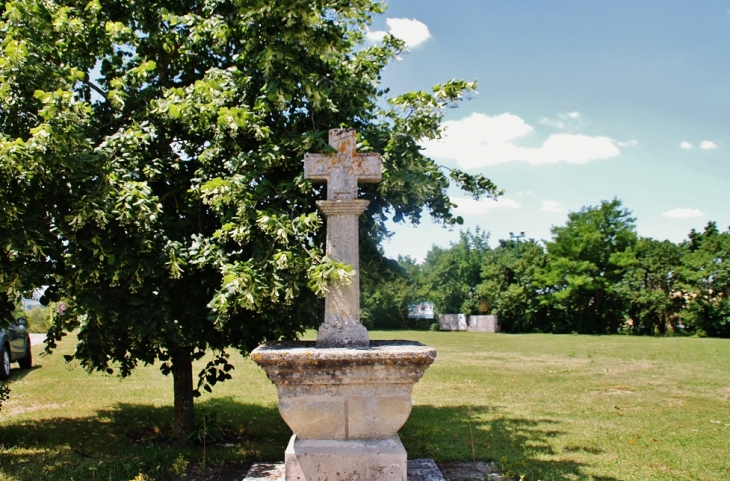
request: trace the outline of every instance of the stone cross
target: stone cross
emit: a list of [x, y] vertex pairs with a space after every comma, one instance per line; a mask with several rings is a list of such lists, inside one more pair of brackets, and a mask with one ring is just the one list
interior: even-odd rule
[[327, 200], [351, 201], [357, 199], [357, 183], [378, 183], [381, 179], [381, 157], [378, 153], [364, 154], [356, 153], [356, 135], [354, 130], [338, 129], [332, 129], [329, 133], [329, 143], [338, 152], [334, 154], [305, 154], [304, 163], [304, 178], [319, 181], [327, 181]]
[[325, 319], [318, 332], [317, 347], [354, 347], [365, 348], [369, 347], [369, 339], [367, 331], [360, 321], [358, 218], [368, 206], [369, 201], [357, 199], [357, 181], [374, 183], [381, 180], [382, 161], [379, 154], [360, 154], [356, 152], [356, 136], [354, 130], [332, 129], [329, 133], [329, 143], [338, 152], [331, 154], [305, 154], [304, 163], [304, 178], [327, 183], [327, 200], [316, 202], [327, 218], [326, 255], [332, 259], [352, 266], [355, 271], [350, 283], [335, 283], [331, 285], [325, 300]]

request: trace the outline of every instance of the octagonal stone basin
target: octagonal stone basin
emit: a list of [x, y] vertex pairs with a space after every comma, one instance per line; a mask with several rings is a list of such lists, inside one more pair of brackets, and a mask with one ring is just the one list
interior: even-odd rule
[[341, 440], [358, 439], [381, 439], [394, 436], [407, 420], [412, 409], [411, 396], [413, 386], [435, 360], [436, 350], [417, 342], [409, 341], [371, 341], [369, 349], [342, 348], [316, 348], [312, 341], [266, 343], [251, 352], [251, 359], [264, 369], [268, 377], [277, 386], [280, 413], [293, 432], [301, 439]]

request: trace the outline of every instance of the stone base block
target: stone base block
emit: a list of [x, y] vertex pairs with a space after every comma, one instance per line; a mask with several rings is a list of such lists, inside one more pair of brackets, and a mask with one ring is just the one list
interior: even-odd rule
[[387, 439], [371, 440], [333, 440], [301, 439], [293, 435], [285, 452], [285, 463], [286, 481], [407, 481], [407, 453], [397, 435]]
[[[433, 459], [417, 459], [407, 461], [408, 471], [408, 481], [446, 481], [444, 477]], [[243, 481], [285, 481], [285, 467], [284, 463], [279, 462], [277, 463], [254, 463]], [[489, 479], [501, 479], [503, 478], [489, 477]]]

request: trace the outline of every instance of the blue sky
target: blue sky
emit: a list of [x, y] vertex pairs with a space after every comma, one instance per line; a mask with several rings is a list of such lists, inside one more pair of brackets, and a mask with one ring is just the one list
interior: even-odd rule
[[[618, 197], [633, 212], [639, 235], [679, 242], [694, 228], [701, 229], [712, 219], [724, 230], [730, 222], [730, 1], [587, 1], [390, 0], [387, 14], [376, 18], [369, 35], [374, 41], [386, 30], [405, 39], [410, 51], [386, 69], [382, 80], [395, 94], [430, 87], [453, 77], [479, 81], [479, 95], [448, 112], [446, 137], [438, 143], [423, 143], [427, 153], [442, 165], [485, 174], [507, 192], [501, 200], [475, 202], [454, 191], [453, 196], [465, 221], [464, 229], [478, 226], [491, 233], [492, 244], [514, 232], [526, 231], [527, 237], [549, 240], [551, 226], [565, 224], [568, 212]], [[432, 245], [447, 246], [458, 238], [458, 229], [448, 231], [425, 218], [419, 227], [391, 224], [395, 237], [383, 246], [388, 257], [406, 254], [422, 260]]]

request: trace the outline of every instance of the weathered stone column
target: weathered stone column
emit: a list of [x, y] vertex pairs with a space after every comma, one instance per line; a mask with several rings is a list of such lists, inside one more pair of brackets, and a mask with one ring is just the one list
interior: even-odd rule
[[366, 347], [370, 344], [367, 330], [360, 322], [360, 310], [358, 224], [358, 218], [364, 211], [370, 202], [366, 200], [357, 200], [349, 202], [327, 200], [316, 203], [327, 219], [326, 255], [332, 259], [352, 266], [355, 272], [349, 284], [337, 283], [331, 285], [325, 300], [325, 319], [319, 329], [317, 339], [317, 347]]

